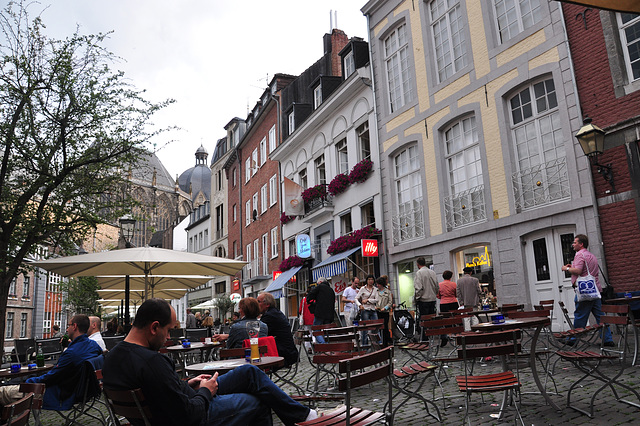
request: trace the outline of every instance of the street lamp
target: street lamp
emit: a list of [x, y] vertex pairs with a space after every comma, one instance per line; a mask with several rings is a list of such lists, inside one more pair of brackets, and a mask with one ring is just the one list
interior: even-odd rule
[[597, 126], [591, 123], [592, 121], [590, 117], [585, 117], [583, 126], [579, 130], [575, 136], [578, 140], [585, 155], [588, 157], [591, 164], [597, 167], [597, 172], [602, 175], [605, 180], [611, 185], [611, 190], [606, 193], [616, 192], [614, 184], [614, 179], [611, 164], [603, 165], [598, 163], [598, 156], [604, 152], [604, 141], [606, 132]]
[[[125, 241], [125, 248], [132, 248], [133, 246], [131, 242], [135, 232], [135, 228], [136, 220], [128, 214], [127, 214], [118, 220], [122, 236]], [[125, 315], [124, 326], [126, 334], [130, 329], [130, 312], [129, 308], [130, 298], [130, 275], [125, 275], [125, 306], [126, 306], [124, 314]]]

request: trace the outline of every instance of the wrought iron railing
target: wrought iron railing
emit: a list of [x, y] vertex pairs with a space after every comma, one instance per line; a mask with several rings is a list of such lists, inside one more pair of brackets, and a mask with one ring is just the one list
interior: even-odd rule
[[320, 197], [313, 199], [307, 203], [305, 203], [305, 215], [308, 215], [316, 211], [329, 206], [333, 206], [333, 195], [328, 194], [324, 197]]
[[484, 185], [480, 185], [444, 198], [446, 223], [448, 230], [454, 229], [478, 222], [485, 221], [487, 217], [484, 196]]
[[536, 166], [513, 173], [512, 178], [516, 211], [521, 211], [556, 202], [565, 199], [570, 198], [570, 191], [566, 160], [565, 158], [560, 158]]
[[393, 240], [395, 245], [418, 238], [424, 237], [425, 232], [423, 208], [420, 204], [420, 200], [416, 200], [419, 206], [413, 209], [392, 217]]

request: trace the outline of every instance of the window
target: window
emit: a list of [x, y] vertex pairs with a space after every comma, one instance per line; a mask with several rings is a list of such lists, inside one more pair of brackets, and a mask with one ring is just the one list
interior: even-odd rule
[[287, 240], [287, 244], [289, 247], [289, 256], [294, 256], [292, 255], [296, 254], [296, 242], [295, 238], [291, 238], [288, 242]]
[[261, 210], [261, 214], [265, 212], [266, 212], [268, 203], [267, 194], [267, 184], [266, 184], [261, 187], [260, 200]]
[[349, 167], [347, 147], [347, 142], [346, 137], [337, 143], [336, 146], [338, 173], [342, 174], [349, 172]]
[[623, 49], [629, 82], [640, 79], [640, 15], [625, 13], [619, 13], [617, 16], [620, 34], [620, 38]]
[[307, 173], [307, 169], [305, 168], [298, 173], [299, 184], [303, 189], [307, 189], [308, 185]]
[[226, 292], [226, 283], [224, 282], [219, 282], [214, 284], [216, 294], [222, 294]]
[[277, 227], [273, 227], [275, 228], [272, 228], [270, 234], [271, 232], [270, 238], [271, 236], [271, 258], [274, 258], [278, 256], [278, 231]]
[[351, 214], [350, 212], [341, 216], [340, 217], [340, 224], [341, 236], [347, 235], [347, 234], [351, 233], [353, 229], [352, 228]]
[[20, 338], [25, 338], [27, 335], [27, 313], [21, 313], [20, 332]]
[[253, 275], [260, 275], [259, 266], [259, 262], [260, 258], [259, 253], [260, 253], [259, 248], [259, 240], [255, 239], [253, 243], [253, 247], [254, 265], [253, 269], [254, 273]]
[[209, 245], [209, 240], [208, 229], [205, 229], [204, 232], [204, 241], [205, 247], [208, 247]]
[[276, 148], [277, 147], [276, 134], [276, 129], [274, 124], [269, 131], [269, 136], [268, 134], [269, 142], [269, 152], [273, 152]]
[[418, 148], [414, 145], [402, 151], [394, 157], [394, 174], [398, 214], [397, 221], [394, 226], [394, 232], [399, 233], [394, 236], [395, 242], [400, 242], [420, 237], [424, 235], [424, 225], [422, 213], [422, 188], [420, 168], [421, 162], [418, 157]]
[[542, 11], [540, 5], [540, 0], [495, 0], [495, 4], [496, 16], [500, 42], [504, 43], [521, 32], [531, 27], [541, 20]]
[[272, 206], [277, 203], [278, 197], [278, 188], [277, 175], [273, 175], [270, 179], [269, 184], [269, 192], [270, 190], [269, 199], [269, 205]]
[[251, 159], [249, 158], [248, 157], [245, 161], [245, 183], [249, 182], [251, 175]]
[[251, 244], [247, 244], [246, 249], [246, 257], [245, 261], [249, 263], [246, 265], [249, 269], [250, 271], [251, 267]]
[[189, 252], [194, 252], [193, 243], [193, 237], [190, 237], [189, 240]]
[[294, 111], [293, 111], [289, 114], [288, 119], [288, 130], [289, 134], [292, 134], [295, 130], [295, 120]]
[[233, 131], [232, 142], [232, 147], [235, 146], [237, 146], [239, 142], [240, 132], [240, 130], [241, 129], [237, 128]]
[[258, 165], [258, 152], [257, 148], [255, 149], [254, 149], [252, 153], [251, 166], [251, 176], [255, 175], [257, 171]]
[[237, 206], [235, 203], [233, 206], [233, 222], [235, 223], [237, 220]]
[[201, 231], [199, 234], [199, 244], [198, 248], [199, 250], [203, 248], [204, 245], [203, 234]]
[[253, 194], [252, 201], [252, 214], [256, 213], [255, 214], [257, 217], [258, 209], [258, 194], [257, 192]]
[[5, 339], [9, 339], [13, 338], [13, 331], [14, 313], [12, 312], [7, 312], [6, 317], [6, 322]]
[[238, 243], [237, 241], [233, 241], [233, 258], [235, 259], [239, 256], [238, 247]]
[[[222, 205], [218, 205], [220, 206], [216, 206], [216, 239], [218, 239], [222, 237], [222, 233], [224, 226], [224, 206]], [[235, 206], [234, 204], [234, 208], [235, 210]], [[234, 216], [234, 220], [235, 222], [235, 218]]]
[[361, 206], [361, 227], [365, 227], [371, 225], [375, 226], [375, 217], [373, 200]]
[[403, 24], [393, 31], [384, 41], [384, 54], [388, 81], [390, 108], [390, 112], [395, 112], [407, 103], [411, 101], [411, 82], [409, 76], [408, 42], [406, 35], [406, 24]]
[[360, 154], [358, 160], [363, 161], [361, 160], [371, 159], [371, 143], [369, 139], [369, 123], [370, 122], [366, 121], [356, 128], [356, 134], [358, 138], [358, 146]]
[[317, 109], [320, 105], [322, 102], [322, 85], [320, 85], [313, 89], [313, 109]]
[[449, 195], [445, 200], [445, 206], [447, 225], [449, 229], [486, 219], [484, 203], [482, 168], [475, 117], [471, 116], [455, 123], [445, 130], [445, 151], [448, 177], [449, 181]]
[[27, 300], [30, 296], [30, 277], [28, 276], [24, 276], [23, 289], [23, 298], [27, 298]]
[[245, 225], [248, 226], [251, 222], [251, 218], [252, 214], [251, 209], [251, 201], [249, 200], [247, 200], [245, 205], [246, 215]]
[[346, 80], [349, 76], [355, 72], [355, 64], [354, 60], [353, 51], [350, 51], [344, 58], [344, 65], [343, 63], [344, 69], [344, 77]]
[[326, 184], [326, 173], [325, 166], [324, 155], [321, 155], [314, 161], [315, 165], [316, 177], [315, 175], [316, 181], [316, 185], [322, 184]]
[[517, 208], [533, 207], [570, 196], [569, 191], [562, 128], [554, 83], [551, 78], [528, 86], [509, 100], [512, 124], [512, 136], [515, 146], [517, 172], [513, 177]]
[[266, 161], [267, 157], [267, 146], [266, 148], [267, 142], [266, 137], [265, 137], [261, 140], [260, 145], [260, 166], [264, 165]]
[[429, 4], [431, 19], [431, 24], [433, 40], [435, 51], [438, 76], [439, 82], [443, 81], [465, 67], [467, 63], [466, 54], [466, 43], [464, 31], [465, 24], [462, 17], [460, 5], [458, 0], [434, 0]]
[[9, 294], [8, 292], [9, 297], [17, 297], [16, 286], [16, 280], [15, 278], [11, 281], [9, 289]]
[[268, 244], [268, 234], [264, 233], [262, 237], [262, 263], [261, 267], [263, 272], [262, 275], [267, 275], [269, 271], [268, 264], [269, 257], [268, 254], [269, 247]]
[[233, 186], [235, 187], [237, 183], [237, 168], [234, 167], [233, 170], [232, 174], [232, 178]]

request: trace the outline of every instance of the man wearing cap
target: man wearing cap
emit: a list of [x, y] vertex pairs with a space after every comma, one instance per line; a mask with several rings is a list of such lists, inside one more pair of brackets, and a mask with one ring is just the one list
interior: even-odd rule
[[[474, 268], [468, 267], [463, 268], [464, 276], [458, 279], [456, 294], [461, 308], [479, 308], [481, 302], [482, 292], [479, 281], [477, 278], [470, 276]], [[464, 318], [465, 330], [469, 331], [471, 325], [477, 324], [479, 321], [477, 317], [473, 316], [470, 318]]]

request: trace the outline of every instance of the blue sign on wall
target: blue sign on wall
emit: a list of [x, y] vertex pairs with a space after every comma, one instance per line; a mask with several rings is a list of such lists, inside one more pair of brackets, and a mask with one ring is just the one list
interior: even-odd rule
[[311, 243], [309, 235], [305, 234], [301, 234], [296, 237], [296, 243], [297, 253], [298, 257], [303, 258], [309, 258], [311, 255]]

